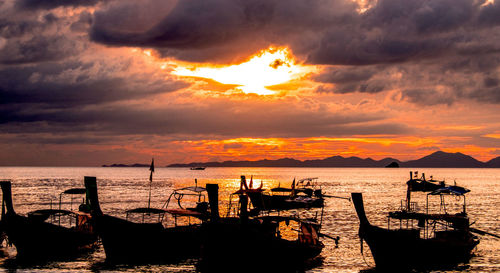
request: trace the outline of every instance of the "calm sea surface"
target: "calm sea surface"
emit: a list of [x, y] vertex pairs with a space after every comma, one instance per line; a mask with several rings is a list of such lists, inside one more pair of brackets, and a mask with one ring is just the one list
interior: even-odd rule
[[[196, 171], [185, 168], [156, 168], [152, 189], [151, 203], [153, 207], [161, 207], [174, 188], [194, 185], [194, 179], [198, 178], [198, 185], [203, 186], [207, 183], [218, 183], [220, 188], [221, 211], [225, 208], [230, 194], [239, 188], [240, 175], [253, 176], [254, 185], [263, 182], [264, 188], [271, 188], [279, 185], [289, 186], [294, 178], [317, 177], [326, 194], [349, 197], [351, 192], [363, 192], [368, 218], [372, 223], [382, 226], [387, 226], [386, 212], [399, 208], [401, 200], [405, 198], [406, 186], [410, 169], [358, 168], [208, 168], [203, 171]], [[73, 187], [83, 187], [83, 176], [97, 176], [101, 206], [105, 213], [124, 217], [124, 210], [147, 205], [149, 186], [149, 168], [92, 168], [0, 167], [0, 180], [11, 180], [15, 210], [22, 215], [36, 209], [47, 208], [58, 203], [59, 195], [63, 190]], [[357, 235], [358, 223], [352, 204], [347, 200], [328, 198], [324, 212], [322, 232], [332, 236], [341, 236], [338, 249], [330, 239], [323, 240], [326, 246], [322, 253], [322, 262], [312, 268], [307, 272], [356, 272], [373, 268], [374, 264], [365, 243], [364, 254], [360, 253], [360, 241]], [[450, 183], [454, 182], [471, 190], [467, 195], [467, 208], [473, 227], [500, 235], [500, 169], [418, 169], [419, 172]], [[148, 271], [195, 272], [195, 261], [188, 261], [182, 264], [167, 265], [119, 266], [106, 265], [102, 247], [92, 254], [70, 261], [60, 261], [29, 265], [16, 263], [14, 247], [6, 247], [4, 251], [5, 257], [0, 258], [0, 268], [14, 272], [31, 271], [73, 271], [77, 272], [94, 271]], [[471, 261], [451, 271], [441, 272], [500, 272], [500, 240], [483, 235]], [[426, 201], [421, 196], [415, 200]]]

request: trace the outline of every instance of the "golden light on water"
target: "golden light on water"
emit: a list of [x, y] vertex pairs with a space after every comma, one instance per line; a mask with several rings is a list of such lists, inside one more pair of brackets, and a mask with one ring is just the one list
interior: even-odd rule
[[214, 80], [220, 83], [236, 85], [245, 93], [255, 93], [261, 95], [269, 95], [275, 92], [265, 87], [286, 83], [291, 80], [298, 78], [310, 70], [307, 67], [296, 64], [294, 58], [287, 48], [269, 48], [260, 52], [244, 63], [222, 67], [202, 66], [189, 67], [180, 65], [173, 73], [179, 76], [200, 77]]

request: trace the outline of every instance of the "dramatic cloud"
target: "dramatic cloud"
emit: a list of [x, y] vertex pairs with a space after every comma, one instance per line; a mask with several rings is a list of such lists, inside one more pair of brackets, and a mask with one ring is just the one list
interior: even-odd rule
[[[255, 50], [255, 46], [264, 47], [274, 44], [290, 45], [295, 53], [308, 55], [310, 64], [337, 64], [352, 65], [401, 62], [414, 59], [429, 58], [451, 53], [465, 40], [481, 38], [475, 35], [479, 27], [486, 23], [495, 24], [492, 14], [498, 9], [498, 3], [482, 6], [481, 2], [468, 0], [415, 0], [411, 1], [389, 0], [379, 0], [375, 6], [364, 13], [357, 13], [358, 6], [348, 0], [340, 1], [263, 1], [257, 0], [243, 1], [211, 0], [201, 3], [194, 1], [180, 1], [175, 4], [170, 1], [161, 2], [149, 1], [143, 5], [123, 1], [96, 13], [91, 35], [94, 40], [105, 44], [127, 46], [139, 46], [155, 48], [167, 55], [182, 58], [186, 57], [181, 51], [193, 52], [195, 57], [189, 59], [199, 61], [216, 60], [222, 53], [216, 49], [241, 46], [240, 51], [232, 51], [226, 54], [238, 55], [251, 49]], [[204, 53], [216, 53], [216, 56], [200, 56]], [[145, 13], [153, 15], [146, 19], [142, 17]], [[159, 7], [156, 12], [152, 11], [151, 6]], [[128, 16], [122, 16], [125, 10]]]
[[[62, 1], [7, 0], [0, 2], [0, 131], [1, 149], [0, 164], [8, 164], [15, 153], [17, 164], [70, 164], [71, 158], [83, 155], [94, 158], [119, 159], [149, 158], [152, 152], [180, 160], [247, 158], [297, 156], [302, 159], [323, 157], [342, 152], [358, 155], [388, 156], [419, 154], [438, 149], [467, 152], [485, 158], [498, 153], [500, 129], [497, 110], [500, 97], [500, 1], [466, 0], [380, 0], [376, 1], [330, 0], [309, 1], [305, 0], [208, 0], [204, 1], [152, 0], [92, 0]], [[268, 96], [242, 93], [237, 82], [217, 83], [214, 78], [180, 77], [178, 67], [190, 72], [204, 66], [216, 71], [227, 65], [235, 65], [249, 60], [270, 47], [286, 48], [296, 62], [277, 59], [265, 64], [267, 70], [299, 65], [305, 72], [287, 82], [267, 87], [276, 94]], [[103, 163], [80, 159], [77, 164], [91, 165]], [[40, 159], [33, 159], [29, 151], [36, 151]]]
[[[91, 35], [92, 39], [101, 43], [120, 46], [139, 46], [156, 48], [165, 56], [173, 56], [180, 59], [191, 61], [200, 61], [227, 62], [255, 52], [272, 44], [288, 44], [293, 41], [303, 41], [306, 36], [315, 36], [314, 32], [322, 30], [335, 22], [339, 23], [355, 15], [355, 5], [350, 1], [304, 1], [300, 0], [286, 1], [267, 1], [257, 0], [243, 1], [221, 0], [210, 0], [201, 2], [193, 1], [178, 1], [172, 9], [172, 1], [150, 1], [144, 5], [136, 6], [128, 1], [124, 1], [117, 5], [112, 5], [107, 9], [95, 13], [95, 22], [92, 28]], [[159, 21], [154, 22], [150, 19], [137, 22], [142, 29], [135, 27], [130, 29], [128, 25], [140, 18], [146, 11]], [[168, 13], [149, 12], [153, 7], [168, 11]], [[133, 13], [129, 16], [121, 16], [124, 9]], [[318, 37], [313, 37], [313, 44]], [[136, 9], [126, 8], [132, 6]]]
[[[358, 13], [359, 6], [351, 0], [339, 1], [239, 1], [210, 0], [199, 3], [191, 1], [165, 2], [150, 1], [140, 6], [133, 2], [124, 1], [110, 5], [96, 13], [90, 36], [96, 42], [118, 46], [136, 46], [156, 49], [163, 57], [172, 57], [182, 60], [202, 62], [233, 62], [270, 45], [288, 45], [294, 53], [310, 64], [333, 65], [343, 65], [328, 68], [325, 73], [313, 78], [321, 82], [334, 83], [335, 87], [319, 87], [318, 92], [348, 93], [352, 92], [375, 93], [395, 89], [403, 90], [407, 99], [427, 96], [430, 92], [436, 92], [436, 86], [441, 84], [437, 81], [426, 83], [426, 88], [414, 88], [414, 84], [421, 84], [414, 75], [405, 75], [406, 71], [436, 71], [436, 64], [447, 64], [461, 60], [471, 66], [476, 58], [490, 59], [499, 52], [500, 34], [496, 12], [499, 8], [498, 1], [485, 5], [483, 1], [461, 0], [415, 0], [411, 1], [389, 0], [380, 0], [364, 13]], [[432, 104], [443, 103], [448, 104], [463, 98], [497, 102], [496, 94], [487, 89], [479, 90], [476, 86], [455, 84], [447, 87], [456, 91], [444, 100], [443, 96]], [[411, 84], [387, 74], [396, 70], [405, 78], [412, 78]], [[487, 74], [498, 74], [498, 60], [490, 64]], [[462, 73], [450, 71], [446, 78], [460, 77]], [[359, 66], [382, 64], [396, 67], [375, 66], [364, 69]], [[417, 90], [426, 90], [419, 94]], [[152, 15], [145, 18], [144, 14]]]

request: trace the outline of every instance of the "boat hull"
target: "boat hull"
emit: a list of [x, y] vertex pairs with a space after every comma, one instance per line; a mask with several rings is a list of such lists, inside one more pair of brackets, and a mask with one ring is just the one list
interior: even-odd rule
[[324, 245], [320, 242], [313, 244], [304, 243], [297, 241], [292, 241], [276, 237], [276, 227], [272, 225], [268, 225], [250, 220], [246, 223], [242, 223], [237, 219], [232, 220], [226, 218], [217, 223], [209, 223], [204, 228], [204, 240], [203, 244], [200, 270], [211, 272], [272, 272], [295, 271], [294, 269], [301, 268], [309, 261], [313, 260], [320, 255]]
[[469, 230], [451, 230], [439, 231], [435, 233], [435, 237], [429, 238], [421, 238], [419, 229], [400, 229], [394, 230], [378, 227], [370, 224], [366, 216], [362, 199], [362, 195], [358, 193], [353, 193], [352, 198], [358, 217], [360, 221], [359, 234], [360, 239], [366, 241], [371, 251], [377, 267], [386, 270], [392, 270], [396, 269], [401, 270], [438, 268], [455, 266], [460, 263], [466, 262], [471, 258], [473, 249], [480, 242]]
[[422, 239], [419, 235], [419, 230], [390, 230], [370, 225], [360, 227], [359, 234], [361, 239], [365, 240], [370, 249], [376, 264], [377, 268], [401, 268], [405, 269], [418, 268], [427, 268], [452, 266], [463, 262], [467, 262], [472, 256], [472, 251], [478, 242], [474, 237], [467, 233], [462, 232], [454, 234], [450, 230], [448, 238], [436, 238]]
[[7, 236], [9, 242], [15, 245], [19, 257], [35, 257], [46, 258], [70, 256], [76, 255], [80, 253], [94, 249], [97, 245], [97, 236], [91, 232], [74, 228], [69, 228], [41, 221], [33, 220], [26, 217], [15, 214], [6, 214], [2, 220], [3, 229]]
[[108, 215], [94, 216], [96, 231], [101, 239], [106, 255], [106, 260], [115, 263], [137, 263], [148, 262], [175, 261], [199, 256], [201, 244], [200, 235], [200, 227], [196, 225], [165, 228], [159, 223], [154, 224], [144, 223], [136, 223]]

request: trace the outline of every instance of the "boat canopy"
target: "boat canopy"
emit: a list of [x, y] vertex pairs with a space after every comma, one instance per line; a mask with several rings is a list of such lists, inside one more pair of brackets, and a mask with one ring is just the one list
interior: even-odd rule
[[446, 213], [442, 214], [435, 214], [421, 213], [411, 212], [398, 211], [394, 212], [390, 212], [389, 215], [390, 218], [402, 220], [411, 220], [409, 219], [418, 220], [419, 222], [428, 220], [435, 221], [444, 221], [453, 224], [457, 228], [464, 228], [469, 226], [469, 221], [465, 213], [449, 214]]
[[435, 190], [430, 193], [430, 195], [450, 194], [457, 195], [463, 195], [469, 192], [470, 192], [470, 190], [460, 186], [447, 186]]
[[190, 191], [194, 192], [199, 193], [206, 191], [206, 188], [202, 187], [194, 186], [190, 186], [192, 187], [187, 187], [174, 190], [174, 192], [183, 191]]

